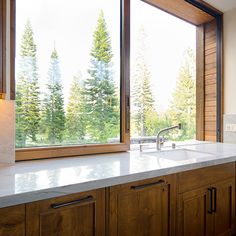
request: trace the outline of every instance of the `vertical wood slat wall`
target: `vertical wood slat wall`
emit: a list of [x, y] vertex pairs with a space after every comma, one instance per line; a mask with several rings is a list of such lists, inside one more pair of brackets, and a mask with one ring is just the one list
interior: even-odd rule
[[216, 51], [217, 51], [216, 36], [216, 21], [214, 20], [209, 23], [205, 24], [205, 43], [204, 47], [205, 65], [205, 107], [204, 111], [205, 115], [205, 140], [208, 141], [216, 141], [217, 138], [216, 135], [217, 103], [217, 75], [216, 77], [217, 72]]
[[196, 114], [197, 132], [196, 137], [198, 140], [213, 141], [215, 142], [217, 139], [216, 131], [217, 129], [216, 125], [217, 115], [217, 63], [216, 59], [217, 57], [216, 50], [217, 52], [216, 35], [216, 22], [214, 19], [213, 21], [197, 27], [197, 80], [196, 87], [197, 91]]

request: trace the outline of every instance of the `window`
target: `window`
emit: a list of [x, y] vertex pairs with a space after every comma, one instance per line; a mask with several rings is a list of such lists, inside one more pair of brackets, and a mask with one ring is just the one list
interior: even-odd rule
[[121, 91], [122, 87], [120, 59], [121, 55], [120, 14], [120, 0], [111, 1], [107, 0], [98, 0], [95, 5], [93, 0], [83, 1], [74, 0], [62, 1], [54, 0], [50, 1], [44, 0], [39, 1], [24, 0], [16, 2], [16, 58], [15, 62], [16, 68], [15, 76], [16, 80], [16, 145], [18, 149], [24, 148], [58, 146], [100, 144], [119, 144], [124, 142], [121, 126], [122, 118], [121, 98], [125, 95]]
[[133, 0], [131, 3], [131, 97], [131, 143], [150, 142], [155, 142], [157, 133], [160, 129], [175, 125], [182, 124], [182, 129], [163, 134], [165, 138], [170, 141], [178, 141], [195, 140], [196, 108], [196, 27], [182, 20], [139, 0]]
[[[15, 63], [11, 62], [11, 98], [14, 99], [14, 82], [16, 82], [16, 160], [20, 160], [123, 151], [130, 149], [130, 143], [141, 136], [148, 139], [156, 135], [157, 130], [165, 126], [183, 122], [177, 113], [167, 116], [164, 111], [163, 105], [168, 109], [176, 106], [174, 97], [180, 76], [174, 76], [175, 80], [169, 82], [171, 93], [164, 90], [159, 85], [166, 79], [165, 72], [161, 74], [162, 66], [158, 65], [158, 53], [153, 56], [157, 51], [158, 35], [162, 37], [162, 31], [155, 33], [155, 27], [164, 25], [162, 21], [155, 20], [152, 12], [160, 11], [155, 8], [159, 8], [197, 26], [197, 76], [194, 82], [194, 68], [190, 68], [192, 91], [196, 88], [196, 96], [202, 102], [196, 104], [196, 110], [188, 107], [187, 125], [192, 122], [190, 138], [194, 138], [195, 130], [195, 122], [200, 129], [196, 130], [196, 136], [203, 140], [205, 139], [204, 132], [210, 130], [209, 140], [216, 135], [216, 126], [219, 127], [221, 110], [217, 107], [221, 98], [220, 87], [220, 34], [214, 35], [214, 44], [208, 40], [212, 39], [211, 24], [215, 18], [220, 17], [220, 13], [213, 11], [204, 11], [202, 4], [195, 1], [181, 1], [181, 7], [177, 7], [175, 1], [131, 0], [131, 6], [132, 14], [130, 14], [130, 0], [119, 0], [111, 1], [107, 0], [91, 1], [71, 0], [65, 1], [47, 0], [33, 1], [27, 0], [17, 1], [11, 0], [11, 7], [11, 14], [10, 26], [11, 48], [10, 52], [12, 61], [16, 57]], [[140, 115], [138, 102], [141, 96], [134, 100], [135, 89], [140, 81], [137, 75], [137, 70], [142, 70], [144, 77], [149, 77], [150, 81], [144, 81], [149, 89], [147, 99], [152, 106], [148, 108], [147, 116], [138, 117], [135, 113]], [[185, 57], [177, 59], [178, 68], [183, 68], [187, 56], [194, 59], [195, 55], [189, 50], [185, 50]], [[207, 78], [212, 81], [217, 89], [210, 99], [207, 92]], [[189, 130], [185, 123], [183, 131], [166, 137], [170, 139], [184, 140], [184, 132]], [[207, 60], [208, 50], [207, 41], [214, 46], [214, 61]], [[214, 120], [207, 121], [209, 111], [208, 106], [215, 109]], [[209, 78], [206, 69], [213, 66], [214, 70]], [[167, 63], [166, 72], [170, 73], [174, 71], [173, 67], [169, 68]], [[181, 33], [174, 33], [171, 37], [176, 40]], [[189, 100], [193, 108], [194, 93]], [[168, 100], [172, 106], [165, 105], [162, 100]], [[177, 25], [186, 23], [175, 18]], [[170, 53], [165, 59], [172, 59], [174, 54]], [[137, 125], [136, 118], [145, 120]], [[190, 31], [195, 31], [194, 26], [188, 25]], [[144, 22], [142, 30], [139, 26], [140, 20]], [[15, 80], [13, 78], [14, 65], [16, 67]], [[198, 113], [195, 120], [192, 119], [194, 112]], [[132, 67], [130, 71], [130, 46]], [[138, 52], [140, 41], [142, 50]], [[139, 4], [138, 15], [135, 9]], [[142, 66], [138, 66], [139, 61], [143, 62]], [[177, 74], [182, 71], [175, 68]], [[130, 86], [132, 95], [130, 104]], [[169, 48], [174, 47], [170, 41]], [[191, 45], [194, 43], [192, 34]], [[210, 103], [213, 96], [214, 104]], [[218, 136], [221, 132], [217, 127]], [[132, 30], [130, 43], [130, 28]], [[172, 51], [179, 51], [177, 47]], [[143, 85], [140, 90], [145, 90]], [[16, 45], [16, 53], [13, 52]], [[148, 122], [149, 127], [145, 127]], [[177, 119], [173, 120], [174, 115]]]

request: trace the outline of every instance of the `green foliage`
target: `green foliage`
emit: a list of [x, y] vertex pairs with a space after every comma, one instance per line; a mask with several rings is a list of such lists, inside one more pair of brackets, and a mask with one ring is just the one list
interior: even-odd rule
[[195, 115], [196, 107], [196, 96], [195, 73], [195, 56], [193, 50], [189, 49], [185, 52], [183, 64], [180, 71], [175, 90], [173, 94], [173, 97], [170, 109], [168, 112], [168, 116], [171, 117], [173, 124], [183, 123], [182, 124], [183, 129], [179, 133], [181, 134], [177, 138], [178, 140], [195, 139], [195, 127], [196, 113]]
[[131, 78], [131, 102], [132, 106], [131, 111], [131, 123], [134, 123], [132, 133], [133, 135], [142, 136], [152, 135], [156, 134], [155, 131], [157, 123], [157, 115], [156, 111], [154, 107], [154, 100], [153, 95], [151, 90], [150, 77], [150, 72], [148, 67], [145, 61], [145, 57], [144, 53], [146, 48], [145, 45], [146, 35], [142, 27], [139, 32], [139, 46], [137, 54], [136, 62], [135, 67], [135, 71]]
[[32, 140], [30, 141], [37, 142], [36, 138], [40, 121], [40, 102], [39, 95], [40, 95], [38, 83], [38, 73], [36, 53], [36, 44], [34, 43], [33, 32], [31, 25], [29, 21], [27, 21], [21, 42], [19, 73], [17, 77], [17, 82], [16, 105], [16, 147], [25, 147], [27, 140]]
[[[30, 22], [27, 20], [20, 47], [20, 57], [19, 72], [17, 76], [16, 111], [16, 147], [25, 147], [31, 144], [35, 145], [50, 144], [75, 143], [86, 143], [93, 142], [104, 143], [108, 142], [110, 138], [118, 137], [120, 132], [120, 117], [119, 98], [113, 77], [112, 64], [113, 57], [110, 37], [108, 31], [103, 12], [101, 10], [93, 36], [93, 43], [90, 55], [91, 57], [88, 71], [89, 77], [83, 82], [81, 76], [75, 76], [71, 85], [66, 115], [64, 109], [64, 102], [58, 56], [57, 51], [54, 49], [51, 54], [48, 76], [47, 90], [44, 101], [43, 106], [41, 106], [38, 78], [37, 57], [37, 48], [34, 42], [33, 31]], [[168, 139], [183, 140], [195, 138], [195, 111], [196, 107], [195, 84], [195, 57], [192, 50], [187, 50], [183, 62], [172, 98], [171, 105], [168, 111], [163, 114], [158, 114], [155, 108], [150, 80], [151, 74], [145, 58], [146, 40], [146, 34], [142, 28], [139, 34], [139, 45], [136, 58], [134, 74], [131, 74], [131, 132], [132, 136], [151, 136], [156, 135], [159, 130], [166, 127], [180, 123], [184, 126], [182, 131], [173, 131], [165, 135]]]
[[100, 14], [98, 19], [97, 26], [93, 35], [93, 47], [90, 54], [92, 58], [93, 58], [100, 62], [105, 62], [103, 63], [108, 64], [111, 62], [113, 55], [112, 56], [112, 51], [109, 33], [108, 33], [106, 24], [103, 11], [101, 10]]
[[50, 67], [48, 73], [48, 80], [46, 97], [44, 102], [44, 106], [42, 130], [44, 131], [46, 142], [52, 144], [61, 143], [63, 140], [63, 136], [65, 128], [65, 122], [64, 101], [60, 76], [59, 64], [58, 55], [56, 49], [53, 49], [51, 56]]
[[116, 137], [119, 133], [119, 116], [118, 99], [116, 95], [116, 91], [112, 73], [112, 64], [111, 62], [112, 58], [110, 38], [107, 29], [103, 13], [102, 11], [99, 16], [96, 29], [93, 36], [93, 45], [91, 53], [90, 67], [88, 71], [90, 77], [85, 80], [83, 94], [85, 100], [85, 104], [87, 119], [87, 132], [91, 140], [97, 142], [106, 142], [110, 138]]
[[83, 141], [85, 137], [86, 127], [85, 105], [83, 95], [83, 87], [81, 79], [81, 75], [74, 77], [72, 84], [70, 89], [69, 102], [67, 106], [66, 125], [67, 138], [69, 142], [78, 143], [84, 142]]

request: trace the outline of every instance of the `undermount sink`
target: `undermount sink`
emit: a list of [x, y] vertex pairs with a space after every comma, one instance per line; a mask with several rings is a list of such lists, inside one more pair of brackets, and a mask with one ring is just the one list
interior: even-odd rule
[[145, 153], [145, 155], [150, 156], [154, 156], [162, 159], [166, 159], [172, 161], [179, 162], [183, 162], [191, 160], [198, 160], [200, 159], [214, 157], [215, 155], [213, 154], [202, 152], [185, 149], [176, 149], [172, 150], [168, 150], [151, 152]]

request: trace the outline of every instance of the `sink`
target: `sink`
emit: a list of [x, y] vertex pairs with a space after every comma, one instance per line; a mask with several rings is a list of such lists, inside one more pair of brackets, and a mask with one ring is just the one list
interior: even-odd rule
[[191, 162], [195, 162], [201, 159], [204, 159], [213, 157], [216, 155], [212, 154], [198, 151], [196, 151], [185, 149], [175, 149], [173, 150], [169, 150], [150, 152], [143, 154], [145, 155], [155, 157], [162, 159], [168, 160], [176, 162], [184, 162], [182, 163]]

